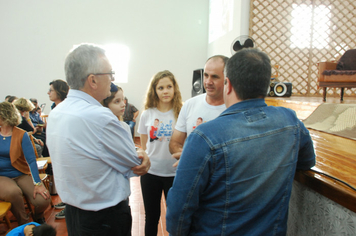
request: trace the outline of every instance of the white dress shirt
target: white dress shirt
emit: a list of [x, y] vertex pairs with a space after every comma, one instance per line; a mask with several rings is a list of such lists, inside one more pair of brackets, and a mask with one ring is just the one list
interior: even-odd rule
[[49, 149], [53, 167], [53, 172], [57, 190], [62, 201], [68, 204], [84, 210], [96, 211], [116, 205], [123, 200], [127, 199], [130, 194], [130, 189], [129, 178], [136, 175], [132, 172], [131, 168], [141, 164], [141, 160], [137, 156], [131, 134], [124, 129], [122, 124], [118, 119], [109, 109], [104, 107], [96, 100], [91, 96], [84, 92], [71, 89], [68, 94], [67, 98], [57, 106], [49, 115], [47, 129], [47, 145]]

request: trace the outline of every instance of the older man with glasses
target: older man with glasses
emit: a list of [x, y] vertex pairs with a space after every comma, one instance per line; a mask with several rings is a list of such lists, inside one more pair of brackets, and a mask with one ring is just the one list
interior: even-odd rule
[[103, 107], [100, 102], [110, 95], [110, 86], [114, 78], [114, 73], [103, 49], [94, 45], [82, 44], [68, 54], [65, 63], [65, 69], [66, 79], [70, 88], [67, 98], [50, 113], [47, 127], [48, 145], [51, 155], [55, 180], [58, 193], [62, 200], [66, 205], [65, 211], [68, 235], [131, 235], [131, 227], [132, 221], [128, 198], [130, 194], [130, 188], [129, 177], [146, 174], [150, 166], [150, 162], [146, 153], [140, 149], [136, 152], [132, 139], [115, 115], [108, 109]]

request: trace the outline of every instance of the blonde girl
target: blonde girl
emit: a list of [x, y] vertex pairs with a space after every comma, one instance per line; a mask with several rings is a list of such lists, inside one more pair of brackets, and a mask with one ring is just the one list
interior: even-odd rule
[[141, 188], [143, 196], [146, 217], [145, 226], [145, 236], [157, 235], [157, 229], [160, 216], [160, 207], [162, 192], [163, 191], [166, 199], [169, 188], [172, 186], [176, 170], [173, 165], [177, 160], [171, 156], [169, 149], [169, 142], [173, 132], [176, 121], [182, 105], [181, 94], [176, 79], [170, 71], [166, 70], [157, 73], [152, 79], [148, 88], [144, 105], [144, 110], [141, 117], [138, 129], [138, 133], [140, 133], [141, 145], [143, 149], [147, 152], [151, 162], [151, 167], [146, 175], [141, 176]]

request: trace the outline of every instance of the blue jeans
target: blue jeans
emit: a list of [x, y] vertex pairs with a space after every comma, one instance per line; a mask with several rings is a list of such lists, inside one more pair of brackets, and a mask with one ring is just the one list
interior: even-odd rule
[[134, 137], [134, 129], [136, 122], [130, 121], [125, 121], [125, 123], [126, 123], [130, 126], [132, 137], [133, 139]]

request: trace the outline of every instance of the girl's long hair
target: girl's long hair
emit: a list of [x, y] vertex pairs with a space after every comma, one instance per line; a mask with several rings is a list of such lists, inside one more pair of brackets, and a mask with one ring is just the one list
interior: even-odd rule
[[181, 95], [178, 84], [174, 76], [170, 71], [166, 70], [159, 72], [152, 77], [150, 84], [147, 91], [145, 100], [144, 105], [144, 109], [146, 110], [149, 108], [155, 108], [157, 107], [159, 103], [159, 99], [156, 92], [156, 87], [160, 79], [167, 77], [172, 81], [174, 88], [174, 95], [172, 101], [171, 100], [172, 103], [175, 119], [177, 119], [182, 106], [182, 100]]

